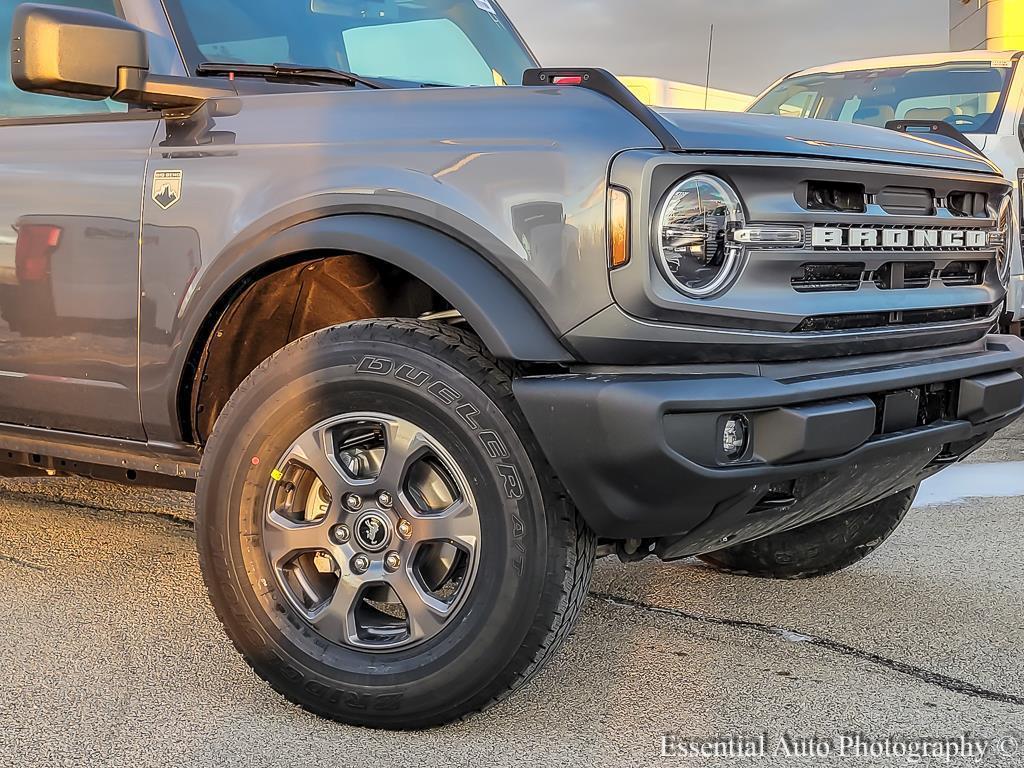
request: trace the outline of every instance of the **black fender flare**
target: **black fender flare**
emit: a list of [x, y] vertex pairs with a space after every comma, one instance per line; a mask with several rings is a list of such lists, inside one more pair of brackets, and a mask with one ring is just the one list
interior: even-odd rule
[[464, 317], [496, 359], [537, 363], [572, 363], [574, 357], [517, 285], [476, 250], [453, 237], [426, 224], [382, 213], [334, 213], [295, 223], [243, 241], [221, 253], [199, 279], [190, 302], [185, 307], [177, 361], [178, 382], [173, 404], [183, 436], [190, 436], [192, 387], [202, 356], [217, 325], [233, 301], [254, 281], [279, 269], [305, 260], [310, 251], [362, 254], [399, 267], [431, 287]]
[[246, 240], [216, 257], [201, 277], [185, 314], [180, 352], [186, 352], [175, 367], [179, 371], [178, 406], [182, 407], [196, 364], [224, 311], [254, 280], [296, 261], [292, 257], [314, 251], [331, 251], [366, 255], [401, 268], [430, 286], [464, 317], [493, 355], [503, 360], [542, 363], [571, 363], [574, 358], [518, 286], [475, 249], [428, 225], [392, 215], [375, 213], [338, 213], [301, 221]]
[[573, 358], [538, 312], [514, 283], [479, 253], [450, 236], [424, 224], [388, 215], [354, 213], [334, 215], [310, 220], [283, 229], [248, 249], [216, 278], [206, 296], [220, 297], [261, 267], [293, 254], [319, 250], [366, 255], [399, 267], [427, 284], [463, 315], [491, 353], [500, 359], [529, 362], [571, 363]]

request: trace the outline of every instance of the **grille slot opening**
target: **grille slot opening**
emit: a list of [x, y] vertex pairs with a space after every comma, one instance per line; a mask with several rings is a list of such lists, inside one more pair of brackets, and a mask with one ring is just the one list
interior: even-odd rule
[[940, 278], [945, 286], [968, 286], [981, 285], [984, 281], [986, 261], [956, 261], [949, 264], [941, 271]]
[[947, 209], [955, 216], [968, 217], [987, 217], [987, 194], [979, 192], [952, 192], [947, 195], [946, 202]]
[[874, 283], [881, 290], [926, 288], [930, 285], [932, 273], [934, 269], [934, 262], [893, 262], [884, 265], [874, 273]]
[[848, 262], [850, 263], [809, 263], [802, 266], [800, 274], [790, 280], [795, 290], [802, 293], [838, 291], [854, 291], [859, 289], [863, 272], [865, 267], [864, 263]]
[[865, 187], [861, 184], [819, 181], [808, 181], [807, 186], [807, 209], [812, 210], [861, 213], [866, 211]]
[[806, 318], [795, 328], [793, 332], [832, 332], [852, 330], [866, 330], [880, 328], [935, 324], [984, 319], [992, 313], [992, 307], [984, 305], [953, 307], [892, 312], [855, 313], [815, 316]]

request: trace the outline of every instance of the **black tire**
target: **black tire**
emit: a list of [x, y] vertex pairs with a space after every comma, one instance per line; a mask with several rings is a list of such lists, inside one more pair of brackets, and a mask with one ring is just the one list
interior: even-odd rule
[[[395, 729], [417, 729], [443, 724], [486, 708], [527, 683], [566, 640], [586, 597], [595, 557], [595, 539], [547, 466], [512, 395], [510, 370], [490, 357], [475, 337], [447, 326], [408, 320], [359, 321], [320, 331], [293, 342], [267, 360], [239, 387], [220, 416], [205, 451], [197, 493], [197, 529], [200, 564], [213, 605], [231, 640], [258, 675], [291, 701], [316, 714], [350, 724]], [[339, 412], [371, 410], [397, 414], [427, 428], [463, 468], [478, 504], [480, 553], [476, 575], [456, 617], [433, 637], [416, 645], [391, 651], [368, 651], [325, 639], [302, 618], [274, 580], [260, 533], [273, 463], [301, 431]]]
[[877, 549], [897, 528], [911, 507], [918, 490], [915, 486], [858, 509], [828, 518], [808, 525], [700, 556], [701, 560], [726, 573], [772, 579], [806, 579], [832, 574], [859, 562]]

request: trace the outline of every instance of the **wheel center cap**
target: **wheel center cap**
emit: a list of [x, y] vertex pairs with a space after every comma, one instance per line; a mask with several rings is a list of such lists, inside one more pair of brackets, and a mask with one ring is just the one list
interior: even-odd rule
[[358, 519], [354, 528], [355, 537], [359, 545], [366, 550], [372, 552], [377, 552], [386, 548], [392, 537], [391, 525], [387, 517], [377, 511], [370, 511], [365, 513]]

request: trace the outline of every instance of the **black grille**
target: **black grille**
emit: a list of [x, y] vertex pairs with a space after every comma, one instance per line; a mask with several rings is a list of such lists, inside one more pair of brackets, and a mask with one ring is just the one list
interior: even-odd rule
[[854, 313], [816, 316], [806, 318], [793, 330], [797, 332], [829, 332], [931, 324], [976, 320], [986, 318], [992, 314], [993, 308], [984, 304], [979, 306], [957, 307], [889, 312]]
[[887, 263], [874, 272], [873, 279], [876, 287], [883, 290], [925, 288], [929, 287], [935, 262], [928, 262], [895, 262]]
[[986, 217], [988, 198], [986, 194], [979, 192], [952, 192], [947, 195], [946, 206], [953, 215], [964, 217]]
[[865, 263], [849, 262], [851, 263], [812, 263], [803, 265], [800, 274], [792, 278], [791, 282], [795, 290], [802, 293], [840, 291], [854, 291], [860, 289]]
[[976, 286], [984, 283], [988, 262], [983, 260], [962, 260], [938, 263], [929, 260], [889, 262], [875, 269], [868, 269], [864, 262], [812, 262], [801, 265], [797, 274], [790, 279], [794, 290], [800, 293], [818, 293], [854, 291], [871, 284], [881, 290], [908, 289], [924, 289], [936, 285], [933, 281], [940, 281], [944, 287]]
[[940, 272], [940, 278], [946, 286], [968, 286], [981, 285], [984, 281], [986, 261], [957, 261], [949, 264]]
[[865, 186], [861, 184], [836, 182], [816, 181], [809, 181], [807, 187], [806, 208], [810, 210], [858, 213], [866, 212]]

